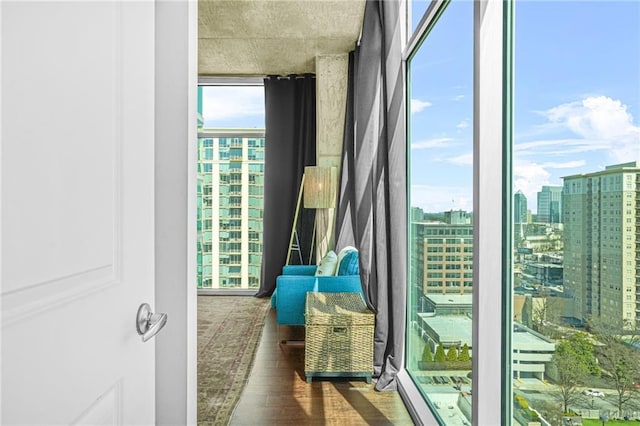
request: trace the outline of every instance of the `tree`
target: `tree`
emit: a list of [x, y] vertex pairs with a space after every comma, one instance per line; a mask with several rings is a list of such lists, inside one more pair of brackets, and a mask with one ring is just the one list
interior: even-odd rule
[[429, 344], [427, 343], [424, 348], [422, 355], [422, 359], [420, 359], [424, 362], [432, 362], [433, 360], [433, 355]]
[[458, 360], [462, 362], [467, 362], [471, 360], [469, 353], [469, 348], [467, 344], [465, 343], [462, 347], [459, 355]]
[[532, 313], [531, 311], [532, 328], [536, 331], [545, 335], [552, 337], [553, 329], [547, 325], [549, 323], [558, 324], [559, 322], [561, 306], [562, 300], [558, 297], [553, 297], [546, 295], [548, 296], [536, 297], [532, 297]]
[[441, 344], [436, 348], [435, 359], [433, 359], [437, 362], [445, 362], [446, 360], [446, 358], [443, 346]]
[[559, 404], [549, 401], [540, 401], [536, 403], [536, 408], [540, 413], [542, 418], [544, 418], [549, 424], [554, 425], [563, 425], [563, 413], [562, 409], [557, 405]]
[[446, 354], [446, 360], [449, 362], [456, 362], [458, 359], [458, 353], [457, 346], [455, 345], [451, 345], [453, 346], [450, 346]]
[[602, 369], [605, 374], [612, 381], [612, 386], [616, 392], [616, 403], [619, 413], [622, 413], [623, 407], [638, 396], [638, 391], [634, 386], [634, 382], [636, 378], [640, 377], [640, 356], [639, 351], [626, 343], [614, 334], [603, 334], [598, 336], [598, 340], [603, 344], [596, 349], [597, 358]]
[[599, 377], [601, 373], [601, 370], [595, 355], [594, 342], [593, 338], [589, 334], [582, 332], [578, 332], [571, 336], [568, 340], [571, 345], [571, 347], [580, 362], [584, 363], [587, 366], [589, 374]]
[[590, 373], [600, 373], [594, 353], [593, 344], [589, 341], [588, 336], [584, 333], [576, 333], [567, 339], [560, 341], [556, 346], [556, 350], [553, 358], [553, 362], [557, 371], [557, 383], [560, 390], [560, 398], [562, 402], [564, 412], [568, 412], [568, 405], [576, 402], [579, 396], [579, 391], [578, 387], [583, 384], [585, 380]]

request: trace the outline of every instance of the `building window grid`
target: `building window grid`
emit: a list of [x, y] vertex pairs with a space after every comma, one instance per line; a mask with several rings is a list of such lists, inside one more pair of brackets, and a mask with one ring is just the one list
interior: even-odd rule
[[[198, 151], [200, 182], [197, 195], [200, 199], [199, 220], [198, 228], [204, 238], [211, 235], [203, 231], [213, 231], [212, 208], [218, 207], [218, 226], [220, 233], [218, 249], [220, 253], [218, 260], [220, 274], [216, 280], [203, 274], [211, 274], [211, 268], [199, 268], [198, 286], [204, 288], [210, 287], [216, 283], [222, 288], [236, 288], [241, 286], [243, 270], [247, 272], [247, 283], [250, 288], [259, 286], [262, 243], [262, 201], [264, 176], [264, 137], [259, 137], [207, 138], [200, 139], [200, 147]], [[251, 240], [246, 254], [242, 254], [242, 218], [244, 209], [248, 210], [250, 218], [249, 223], [245, 225], [251, 234]], [[198, 243], [199, 258], [212, 263], [212, 243]], [[244, 170], [240, 164], [247, 163], [249, 185], [243, 182]], [[217, 192], [214, 176], [217, 167], [218, 185]], [[244, 206], [242, 200], [246, 197], [248, 205]], [[251, 159], [244, 160], [245, 155]]]

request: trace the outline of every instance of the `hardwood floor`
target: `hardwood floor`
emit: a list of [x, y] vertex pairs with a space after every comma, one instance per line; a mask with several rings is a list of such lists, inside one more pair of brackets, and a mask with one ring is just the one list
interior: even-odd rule
[[[231, 419], [230, 425], [402, 425], [414, 425], [398, 393], [392, 391], [378, 392], [363, 379], [316, 378], [309, 384], [305, 382], [304, 367], [304, 346], [298, 344], [278, 345], [278, 332], [275, 321], [275, 311], [271, 310], [267, 317], [263, 333], [249, 380]], [[281, 338], [300, 338], [300, 329], [281, 327]]]

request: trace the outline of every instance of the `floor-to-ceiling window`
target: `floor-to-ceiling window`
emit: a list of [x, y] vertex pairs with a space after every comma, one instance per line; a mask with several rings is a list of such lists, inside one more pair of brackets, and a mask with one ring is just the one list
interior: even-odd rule
[[[447, 226], [447, 215], [433, 215], [427, 205], [437, 201], [440, 187], [448, 187], [452, 205], [459, 197], [449, 182], [460, 177], [457, 163], [441, 169], [429, 163], [451, 161], [461, 137], [444, 131], [459, 111], [442, 116], [435, 108], [440, 103], [423, 95], [430, 84], [432, 96], [445, 89], [461, 68], [447, 70], [447, 62], [436, 63], [440, 46], [432, 46], [458, 6], [463, 9], [465, 1], [435, 1], [428, 4], [414, 0], [412, 10], [425, 14], [410, 20], [414, 34], [407, 51], [410, 179], [410, 275], [405, 368], [416, 390], [399, 380], [413, 408], [420, 413], [420, 399], [430, 402], [424, 411], [442, 424], [570, 424], [602, 424], [613, 419], [640, 419], [640, 122], [640, 6], [638, 2], [571, 1], [549, 2], [525, 1], [473, 2], [473, 24], [458, 23], [456, 35], [446, 42], [449, 64], [465, 53], [459, 45], [469, 32], [473, 49], [473, 119], [468, 123], [473, 136], [473, 154], [466, 159], [473, 169], [472, 248], [472, 364], [470, 390], [451, 382], [451, 374], [430, 375], [428, 361], [435, 365], [433, 346], [420, 351], [434, 330], [428, 323], [455, 310], [442, 310], [429, 294], [429, 284], [448, 294], [447, 288], [436, 285], [441, 249], [429, 240], [429, 227]], [[473, 395], [470, 416], [459, 421], [466, 393]], [[460, 394], [448, 408], [438, 403], [441, 394]], [[417, 67], [422, 56], [432, 61], [430, 69]], [[425, 138], [421, 124], [440, 135]]]
[[197, 224], [198, 288], [219, 290], [230, 289], [256, 289], [259, 285], [262, 250], [262, 234], [264, 167], [264, 90], [260, 80], [234, 86], [235, 80], [221, 86], [219, 81], [199, 86], [197, 213]]
[[[473, 120], [468, 123], [473, 135], [473, 170], [472, 249], [472, 364], [470, 390], [473, 404], [466, 421], [481, 424], [487, 417], [514, 424], [560, 424], [580, 415], [585, 423], [640, 417], [640, 134], [640, 3], [631, 1], [491, 2], [473, 2], [474, 15], [473, 30]], [[457, 423], [467, 389], [451, 383], [451, 374], [429, 375], [426, 360], [435, 360], [434, 345], [420, 351], [437, 334], [428, 323], [454, 310], [441, 310], [429, 294], [430, 286], [449, 295], [446, 279], [446, 247], [439, 248], [427, 233], [445, 231], [459, 197], [451, 183], [462, 176], [458, 167], [466, 158], [453, 156], [463, 133], [453, 135], [444, 129], [459, 110], [442, 116], [436, 108], [440, 103], [423, 95], [445, 89], [460, 70], [453, 62], [464, 55], [465, 25], [460, 23], [451, 39], [438, 40], [460, 2], [455, 1], [413, 2], [411, 30], [415, 32], [406, 55], [409, 86], [410, 232], [410, 297], [407, 304], [407, 337], [406, 368], [419, 393], [410, 393], [410, 400], [425, 399], [440, 424]], [[441, 188], [449, 188], [451, 214], [437, 216], [427, 204], [435, 205]], [[456, 403], [444, 410], [436, 397], [440, 393], [458, 393]], [[445, 61], [436, 62], [442, 48], [450, 49]], [[421, 124], [440, 134], [425, 137]], [[421, 57], [431, 61], [429, 69], [418, 67]], [[440, 169], [429, 163], [449, 161], [448, 167]], [[445, 285], [435, 283], [442, 266]], [[499, 360], [499, 366], [484, 364], [493, 358]], [[487, 410], [507, 415], [491, 417]], [[501, 274], [488, 270], [500, 266]]]
[[[465, 0], [442, 5], [424, 33], [423, 38], [407, 60], [409, 103], [409, 141], [410, 269], [406, 367], [439, 419], [446, 424], [463, 424], [471, 422], [472, 380], [471, 358], [473, 354], [472, 334], [473, 232], [473, 3]], [[412, 10], [424, 12], [426, 2], [414, 2]]]
[[400, 389], [412, 412], [423, 422], [452, 425], [489, 424], [511, 424], [510, 368], [510, 321], [510, 296], [505, 298], [510, 265], [504, 254], [510, 243], [507, 233], [503, 192], [508, 192], [510, 167], [506, 148], [510, 142], [510, 85], [511, 1], [411, 0], [408, 5], [411, 14], [408, 25], [410, 35], [404, 57], [407, 71], [408, 170], [409, 270], [404, 370], [398, 374]]
[[580, 1], [542, 2], [517, 1], [515, 11], [515, 63], [513, 173], [513, 301], [512, 368], [514, 417], [521, 425], [531, 420], [565, 425], [567, 419], [581, 417], [583, 424], [602, 424], [609, 419], [640, 418], [640, 182], [640, 2]]

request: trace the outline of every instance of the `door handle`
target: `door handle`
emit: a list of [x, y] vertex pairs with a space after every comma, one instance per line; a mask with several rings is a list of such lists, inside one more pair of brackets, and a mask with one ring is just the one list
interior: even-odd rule
[[162, 313], [154, 314], [151, 310], [150, 304], [144, 303], [140, 305], [137, 313], [136, 322], [136, 328], [139, 335], [142, 336], [142, 341], [145, 342], [153, 337], [163, 328], [167, 321], [167, 313]]

